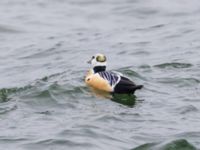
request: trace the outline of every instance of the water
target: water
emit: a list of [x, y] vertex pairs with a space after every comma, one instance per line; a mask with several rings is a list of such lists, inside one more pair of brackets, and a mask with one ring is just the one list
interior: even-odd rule
[[[56, 149], [62, 150], [71, 149], [88, 149], [94, 150], [107, 149], [124, 150], [128, 149], [143, 150], [193, 150], [200, 148], [200, 118], [199, 114], [200, 108], [199, 96], [200, 72], [200, 45], [199, 41], [200, 37], [200, 0], [164, 0], [160, 1], [154, 0], [44, 0], [29, 1], [25, 0], [0, 0], [0, 7], [0, 84], [0, 150], [30, 150], [41, 149], [45, 150]], [[85, 73], [90, 67], [86, 62], [91, 56], [99, 52], [104, 53], [108, 59], [108, 69], [121, 72], [139, 84], [144, 84], [143, 90], [136, 92], [136, 98], [129, 104], [121, 102], [121, 97], [112, 100], [96, 96], [88, 89], [83, 81]]]

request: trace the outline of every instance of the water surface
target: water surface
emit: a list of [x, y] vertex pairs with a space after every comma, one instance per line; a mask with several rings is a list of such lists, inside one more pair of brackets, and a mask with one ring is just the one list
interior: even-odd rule
[[[0, 84], [0, 149], [30, 150], [41, 149], [45, 150], [54, 149], [64, 150], [69, 149], [80, 149], [103, 150], [107, 149], [124, 150], [130, 149], [139, 150], [194, 150], [200, 148], [200, 118], [199, 114], [200, 108], [199, 95], [200, 85], [200, 58], [200, 45], [199, 41], [200, 37], [200, 0], [164, 0], [160, 1], [152, 0], [39, 0], [32, 1], [22, 0], [1, 0], [0, 5]], [[143, 90], [136, 92], [136, 98], [131, 107], [124, 105], [118, 101], [95, 96], [86, 86], [83, 81], [85, 73], [90, 67], [86, 62], [91, 56], [99, 52], [104, 53], [108, 59], [108, 69], [119, 71], [139, 84], [144, 84]]]

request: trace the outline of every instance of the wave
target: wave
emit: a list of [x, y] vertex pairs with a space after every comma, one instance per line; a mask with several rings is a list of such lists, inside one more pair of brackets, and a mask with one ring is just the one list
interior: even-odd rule
[[164, 63], [153, 66], [155, 67], [163, 69], [168, 68], [189, 68], [193, 66], [192, 64], [188, 63], [183, 63], [174, 62], [170, 63]]
[[163, 142], [165, 143], [147, 143], [139, 146], [131, 150], [197, 150], [197, 148], [196, 148], [190, 143], [185, 139], [178, 139], [167, 143]]
[[147, 79], [138, 73], [132, 70], [131, 67], [123, 67], [125, 68], [121, 68], [116, 71], [120, 72], [121, 72], [121, 73], [130, 77], [134, 77], [144, 80], [145, 80]]
[[28, 89], [31, 88], [31, 85], [27, 85], [29, 86], [21, 87], [8, 88], [4, 88], [0, 89], [0, 104], [2, 102], [6, 102], [10, 100], [11, 100], [11, 95], [15, 94]]
[[192, 86], [196, 85], [200, 83], [200, 80], [199, 80], [195, 78], [181, 78], [176, 77], [172, 78], [157, 78], [157, 81], [160, 83], [168, 84], [172, 84], [177, 85], [181, 87], [188, 86]]
[[52, 149], [53, 147], [55, 148], [59, 146], [59, 147], [63, 147], [65, 149], [70, 148], [70, 149], [74, 147], [74, 148], [81, 147], [86, 149], [95, 146], [89, 142], [73, 141], [75, 140], [69, 139], [45, 139], [43, 140], [39, 140], [35, 142], [27, 143], [22, 145], [23, 148], [28, 149], [44, 149], [44, 147], [48, 149]]
[[183, 115], [188, 113], [197, 112], [199, 111], [198, 108], [192, 105], [186, 105], [178, 108], [176, 108], [176, 112], [177, 111], [181, 114]]
[[11, 27], [8, 27], [8, 25], [0, 25], [0, 33], [17, 33], [21, 32]]
[[87, 87], [80, 83], [76, 85], [74, 84], [76, 83], [70, 83], [70, 81], [60, 81], [63, 83], [58, 83], [58, 81], [61, 76], [61, 78], [63, 77], [63, 73], [59, 73], [48, 76], [46, 76], [31, 83], [23, 87], [19, 87], [5, 88], [0, 89], [0, 103], [6, 102], [15, 98], [16, 97], [22, 98], [22, 99], [30, 97], [41, 98], [47, 98], [56, 99], [55, 96], [64, 95], [70, 98], [74, 98], [78, 95], [82, 93], [83, 94], [87, 93], [88, 91]]

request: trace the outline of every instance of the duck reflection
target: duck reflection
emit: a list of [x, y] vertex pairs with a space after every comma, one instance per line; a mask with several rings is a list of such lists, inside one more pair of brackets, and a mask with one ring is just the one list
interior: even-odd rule
[[95, 95], [95, 96], [103, 98], [109, 99], [115, 102], [131, 107], [135, 107], [134, 106], [136, 102], [136, 96], [132, 94], [123, 94], [111, 93], [99, 90], [92, 88], [90, 88], [91, 90]]

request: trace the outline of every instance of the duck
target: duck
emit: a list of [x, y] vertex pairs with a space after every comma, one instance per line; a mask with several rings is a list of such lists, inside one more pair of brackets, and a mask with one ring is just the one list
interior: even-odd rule
[[136, 90], [142, 89], [143, 85], [137, 85], [132, 81], [128, 78], [117, 72], [113, 71], [108, 71], [106, 70], [107, 64], [107, 59], [105, 55], [99, 53], [95, 55], [87, 62], [92, 65], [92, 69], [90, 69], [87, 73], [85, 77], [85, 83], [90, 87], [97, 90], [110, 93], [123, 94], [134, 94]]

